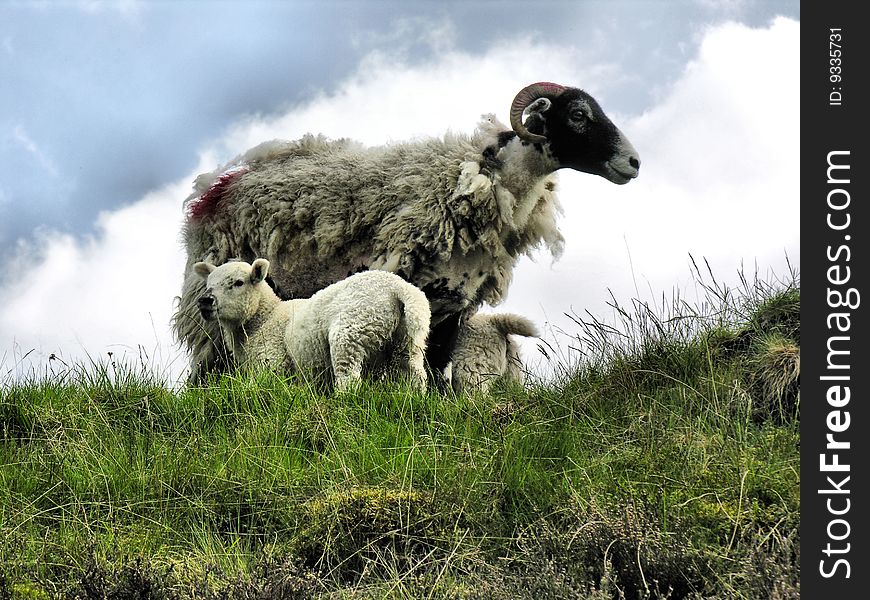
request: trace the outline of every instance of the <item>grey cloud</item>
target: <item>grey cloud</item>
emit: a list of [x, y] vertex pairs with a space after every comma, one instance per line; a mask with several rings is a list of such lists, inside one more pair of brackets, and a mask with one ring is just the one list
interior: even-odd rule
[[[656, 89], [679, 75], [685, 57], [679, 45], [690, 43], [695, 26], [728, 11], [694, 2], [597, 2], [286, 2], [184, 2], [118, 5], [117, 10], [87, 2], [56, 4], [7, 3], [0, 6], [0, 39], [10, 60], [0, 61], [0, 161], [4, 165], [2, 183], [6, 201], [0, 205], [0, 247], [5, 248], [40, 225], [80, 234], [92, 233], [96, 213], [135, 201], [152, 188], [182, 176], [194, 166], [199, 149], [244, 115], [274, 115], [322, 90], [328, 93], [374, 51], [412, 63], [431, 60], [453, 45], [471, 54], [525, 35], [582, 48], [595, 60], [620, 65], [620, 79], [609, 86], [608, 106], [615, 113], [639, 113], [654, 100]], [[794, 2], [747, 3], [739, 8], [749, 24], [764, 23], [777, 13], [796, 15], [800, 4]], [[17, 127], [22, 127], [33, 148], [13, 137]]]

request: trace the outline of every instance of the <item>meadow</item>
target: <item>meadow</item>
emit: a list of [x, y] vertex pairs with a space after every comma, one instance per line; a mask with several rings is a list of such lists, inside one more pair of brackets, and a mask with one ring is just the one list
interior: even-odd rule
[[0, 598], [222, 599], [321, 598], [638, 599], [661, 598], [799, 598], [799, 458], [800, 288], [796, 276], [784, 281], [745, 280], [738, 289], [705, 284], [703, 300], [690, 304], [676, 295], [657, 303], [612, 304], [617, 320], [611, 323], [577, 315], [570, 361], [563, 350], [541, 343], [542, 357], [555, 365], [549, 376], [524, 386], [502, 384], [490, 396], [419, 393], [397, 383], [370, 383], [342, 396], [317, 393], [301, 377], [286, 379], [269, 372], [238, 372], [216, 377], [201, 386], [171, 386], [147, 367], [103, 359], [0, 382]]

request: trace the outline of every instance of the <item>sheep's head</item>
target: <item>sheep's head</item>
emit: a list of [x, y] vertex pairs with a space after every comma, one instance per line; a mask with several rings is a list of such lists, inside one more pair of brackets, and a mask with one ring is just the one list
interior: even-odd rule
[[[549, 83], [537, 83], [526, 87], [517, 94], [511, 106], [510, 121], [513, 129], [522, 140], [536, 144], [546, 144], [561, 168], [569, 168], [601, 176], [614, 183], [623, 184], [637, 176], [640, 164], [638, 153], [627, 139], [605, 114], [595, 99], [582, 90]], [[530, 113], [524, 124], [522, 118], [524, 112]]]
[[198, 300], [198, 306], [203, 319], [210, 320], [216, 318], [228, 324], [242, 325], [251, 319], [257, 311], [264, 291], [261, 286], [267, 286], [265, 279], [268, 273], [269, 263], [266, 259], [258, 258], [251, 264], [241, 261], [230, 261], [218, 267], [206, 262], [199, 262], [193, 265], [194, 272], [206, 281], [206, 290]]

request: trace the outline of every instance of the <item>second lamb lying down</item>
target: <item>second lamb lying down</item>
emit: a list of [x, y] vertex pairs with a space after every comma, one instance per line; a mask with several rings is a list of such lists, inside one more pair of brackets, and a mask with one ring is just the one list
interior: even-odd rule
[[206, 281], [206, 291], [198, 300], [199, 311], [207, 321], [217, 318], [226, 346], [230, 348], [236, 364], [247, 366], [268, 366], [286, 372], [307, 371], [334, 383], [336, 390], [343, 390], [366, 374], [376, 374], [388, 364], [398, 364], [416, 385], [425, 389], [427, 375], [424, 363], [425, 344], [430, 324], [430, 306], [423, 292], [394, 274], [382, 271], [361, 272], [322, 289], [310, 298], [281, 301], [265, 280], [269, 269], [269, 261], [258, 257], [252, 264], [234, 260], [217, 267], [205, 262], [196, 263], [193, 270]]

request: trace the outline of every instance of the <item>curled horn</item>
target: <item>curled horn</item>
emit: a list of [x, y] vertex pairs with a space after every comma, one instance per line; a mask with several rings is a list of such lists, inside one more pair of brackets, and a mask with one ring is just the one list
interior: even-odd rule
[[512, 128], [522, 140], [534, 143], [542, 143], [548, 141], [545, 136], [534, 134], [527, 130], [522, 121], [522, 116], [525, 109], [535, 100], [539, 98], [544, 97], [552, 100], [566, 89], [565, 87], [557, 84], [546, 82], [538, 82], [525, 87], [516, 95], [512, 103], [510, 111], [510, 123]]

